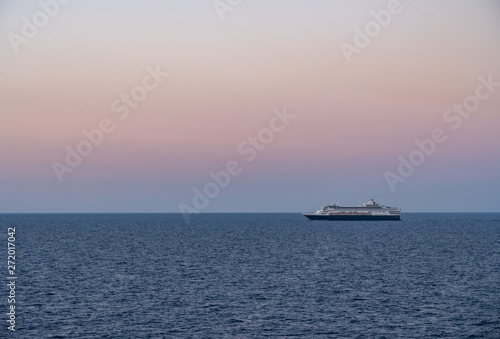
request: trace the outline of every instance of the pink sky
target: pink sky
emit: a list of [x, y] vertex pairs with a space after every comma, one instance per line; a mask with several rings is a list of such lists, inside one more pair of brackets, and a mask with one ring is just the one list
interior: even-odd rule
[[[16, 54], [8, 38], [10, 31], [20, 35], [23, 17], [29, 18], [42, 9], [37, 5], [4, 0], [0, 6], [0, 25], [2, 60], [0, 64], [0, 212], [119, 212], [123, 211], [178, 212], [178, 204], [191, 202], [194, 187], [202, 188], [210, 179], [208, 172], [221, 170], [229, 160], [240, 160], [243, 170], [204, 211], [296, 211], [315, 208], [334, 200], [345, 204], [362, 202], [372, 197], [410, 211], [458, 210], [499, 211], [500, 86], [456, 131], [442, 117], [445, 111], [474, 93], [479, 77], [491, 75], [500, 83], [500, 6], [494, 1], [417, 1], [401, 1], [402, 10], [349, 64], [338, 46], [343, 42], [353, 43], [355, 25], [361, 27], [373, 19], [369, 12], [387, 9], [387, 1], [365, 1], [357, 5], [347, 1], [261, 1], [244, 2], [220, 20], [210, 1], [168, 2], [87, 1], [61, 5], [58, 13]], [[383, 173], [397, 170], [399, 155], [407, 156], [415, 147], [414, 140], [428, 138], [434, 128], [443, 128], [449, 137], [394, 193], [389, 189]], [[82, 130], [96, 128], [105, 117], [112, 120], [116, 128], [60, 184], [51, 166], [54, 161], [64, 162], [67, 146], [75, 147], [82, 138]], [[268, 125], [274, 110], [285, 107], [297, 117], [249, 164], [237, 150], [239, 144]], [[123, 121], [110, 108], [112, 102], [142, 82], [148, 67], [158, 66], [171, 74]]]

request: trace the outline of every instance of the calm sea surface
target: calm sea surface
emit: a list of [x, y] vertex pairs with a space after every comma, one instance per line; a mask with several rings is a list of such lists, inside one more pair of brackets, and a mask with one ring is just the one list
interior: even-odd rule
[[267, 337], [354, 338], [500, 338], [500, 214], [404, 214], [401, 221], [357, 222], [310, 221], [299, 214], [205, 214], [193, 216], [187, 225], [179, 214], [55, 214], [50, 215], [0, 214], [0, 237], [4, 254], [1, 279], [6, 283], [7, 227], [15, 225], [17, 250], [16, 333], [7, 331], [8, 289], [4, 286], [0, 304], [0, 337], [23, 338], [263, 338]]

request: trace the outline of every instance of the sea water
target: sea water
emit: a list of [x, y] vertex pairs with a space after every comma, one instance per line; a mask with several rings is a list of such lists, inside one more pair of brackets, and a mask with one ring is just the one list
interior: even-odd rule
[[0, 337], [37, 338], [263, 338], [267, 337], [342, 338], [500, 338], [500, 214], [402, 213], [402, 221], [310, 221], [298, 213], [281, 214], [208, 214], [192, 215], [188, 224], [180, 214], [0, 214], [0, 238], [4, 246], [5, 278], [7, 267], [7, 227], [16, 227], [16, 333], [8, 330], [7, 287], [2, 301]]

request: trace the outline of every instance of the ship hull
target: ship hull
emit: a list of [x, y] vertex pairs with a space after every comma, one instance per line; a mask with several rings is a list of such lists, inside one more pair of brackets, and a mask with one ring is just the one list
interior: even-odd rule
[[399, 215], [325, 215], [312, 213], [308, 214], [307, 213], [303, 213], [304, 216], [311, 220], [334, 220], [338, 221], [345, 220], [401, 220]]

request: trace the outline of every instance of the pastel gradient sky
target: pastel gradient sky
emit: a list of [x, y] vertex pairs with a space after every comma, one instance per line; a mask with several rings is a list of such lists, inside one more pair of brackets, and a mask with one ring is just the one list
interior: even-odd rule
[[[407, 211], [500, 211], [500, 86], [455, 131], [443, 118], [443, 113], [474, 93], [480, 76], [491, 76], [500, 83], [500, 5], [498, 1], [425, 0], [400, 2], [403, 10], [348, 63], [339, 46], [343, 42], [353, 44], [355, 26], [362, 27], [373, 19], [369, 12], [386, 9], [388, 1], [246, 0], [220, 20], [211, 0], [169, 1], [74, 0], [63, 6], [16, 54], [7, 34], [21, 34], [24, 16], [30, 20], [41, 9], [38, 1], [0, 1], [0, 212], [178, 212], [179, 203], [192, 204], [194, 187], [201, 190], [211, 179], [208, 172], [223, 170], [229, 160], [238, 160], [243, 170], [201, 212], [285, 212], [314, 210], [335, 200], [344, 205], [359, 204], [372, 198]], [[83, 139], [82, 130], [96, 128], [105, 117], [112, 120], [116, 128], [60, 183], [50, 164], [65, 161], [66, 146], [74, 147]], [[429, 138], [433, 129], [441, 127], [449, 138], [392, 192], [383, 174], [389, 171], [397, 173], [398, 155], [406, 158], [416, 147], [414, 140]], [[147, 68], [158, 65], [170, 74], [124, 121], [110, 108], [112, 102], [141, 83]], [[297, 117], [249, 163], [237, 150], [239, 144], [268, 125], [274, 110], [285, 107]]]

